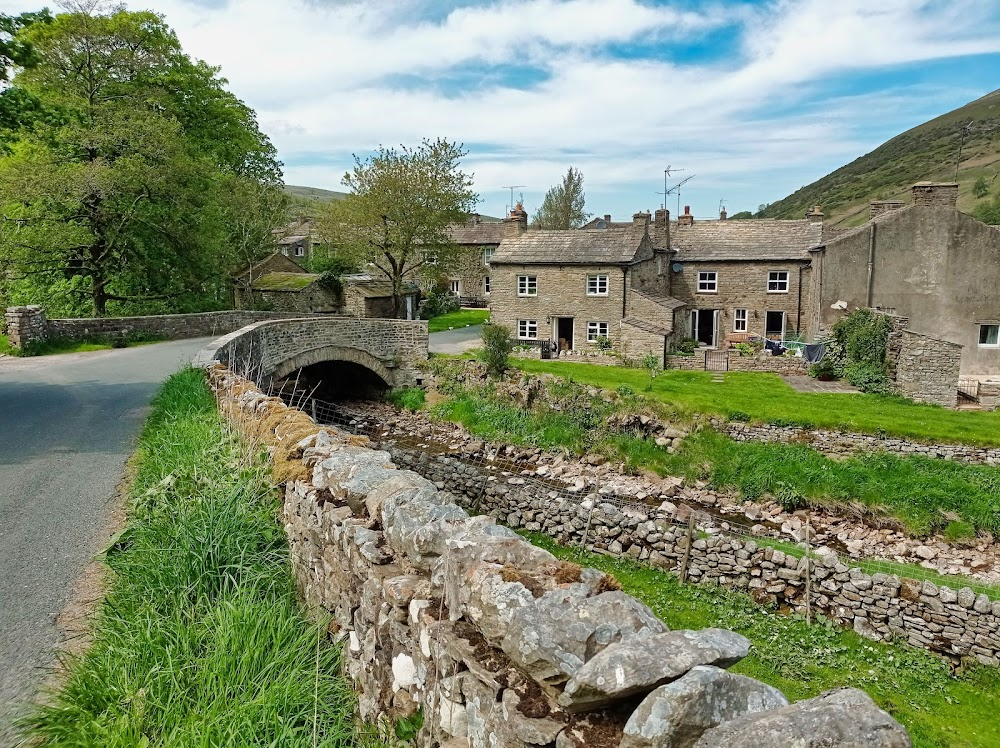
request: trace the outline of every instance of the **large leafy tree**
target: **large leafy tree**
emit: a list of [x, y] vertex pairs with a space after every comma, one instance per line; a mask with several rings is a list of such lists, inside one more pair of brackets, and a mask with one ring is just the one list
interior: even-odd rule
[[347, 262], [371, 266], [391, 283], [395, 313], [400, 314], [405, 281], [432, 270], [447, 270], [458, 261], [458, 249], [449, 239], [449, 226], [467, 219], [478, 202], [478, 196], [472, 189], [472, 177], [459, 169], [461, 159], [467, 154], [461, 145], [443, 139], [425, 140], [417, 148], [381, 148], [365, 160], [355, 156], [355, 167], [342, 178], [350, 193], [343, 199], [331, 202], [319, 219], [321, 234]]
[[575, 229], [585, 224], [591, 214], [585, 212], [585, 194], [583, 188], [584, 179], [581, 172], [570, 167], [560, 184], [553, 186], [546, 194], [540, 207], [532, 218], [533, 226], [543, 229]]
[[[13, 85], [53, 114], [17, 131], [8, 155], [0, 160], [0, 206], [3, 210], [0, 256], [12, 281], [12, 295], [28, 301], [44, 297], [50, 308], [71, 313], [107, 314], [111, 303], [116, 311], [179, 311], [226, 304], [228, 273], [262, 233], [237, 226], [241, 192], [277, 191], [281, 173], [272, 145], [259, 131], [253, 112], [226, 90], [217, 70], [185, 56], [174, 34], [157, 13], [128, 11], [89, 0], [45, 23], [30, 23], [14, 37], [32, 50], [33, 64], [16, 74]], [[246, 237], [242, 246], [232, 240]]]

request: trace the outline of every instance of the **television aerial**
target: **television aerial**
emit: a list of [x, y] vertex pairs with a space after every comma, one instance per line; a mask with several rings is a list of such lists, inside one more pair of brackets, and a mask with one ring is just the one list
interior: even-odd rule
[[666, 197], [675, 193], [677, 197], [677, 216], [680, 212], [680, 204], [681, 192], [680, 188], [696, 176], [695, 174], [692, 174], [671, 187], [667, 188], [667, 183], [665, 178], [665, 187], [663, 192], [655, 193], [662, 195], [664, 199], [663, 206], [665, 208]]

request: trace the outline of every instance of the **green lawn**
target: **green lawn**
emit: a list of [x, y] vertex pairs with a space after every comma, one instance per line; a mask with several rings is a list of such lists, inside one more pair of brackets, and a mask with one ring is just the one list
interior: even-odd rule
[[748, 596], [715, 586], [681, 585], [675, 576], [632, 562], [558, 546], [547, 536], [531, 533], [528, 539], [559, 557], [615, 574], [626, 591], [646, 603], [671, 629], [725, 627], [748, 637], [754, 643], [750, 655], [731, 670], [765, 681], [793, 700], [807, 699], [833, 687], [850, 686], [865, 690], [876, 702], [907, 727], [917, 748], [975, 748], [1000, 745], [1000, 671], [975, 665], [955, 678], [945, 661], [929, 653], [908, 647], [873, 642], [829, 624], [809, 625], [800, 617], [786, 617], [759, 605]]
[[454, 328], [461, 328], [473, 325], [478, 325], [484, 323], [489, 317], [489, 310], [483, 309], [463, 309], [458, 311], [438, 316], [428, 321], [429, 333], [438, 332]]
[[585, 364], [517, 359], [516, 366], [526, 372], [549, 373], [570, 377], [577, 382], [613, 389], [623, 384], [671, 406], [683, 414], [706, 413], [725, 416], [745, 414], [753, 421], [896, 435], [928, 442], [957, 443], [984, 446], [1000, 446], [1000, 412], [960, 412], [929, 405], [914, 404], [901, 399], [870, 395], [854, 395], [801, 393], [794, 390], [776, 375], [735, 372], [726, 373], [724, 383], [713, 382], [709, 372], [663, 371], [653, 380], [651, 390], [645, 390], [650, 383], [649, 373], [643, 370]]

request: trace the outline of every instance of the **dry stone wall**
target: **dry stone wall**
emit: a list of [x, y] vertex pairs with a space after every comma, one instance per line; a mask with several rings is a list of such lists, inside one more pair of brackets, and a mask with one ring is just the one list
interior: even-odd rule
[[811, 741], [891, 748], [911, 746], [906, 731], [859, 690], [843, 689], [791, 705], [775, 688], [725, 670], [747, 655], [751, 642], [735, 633], [718, 629], [670, 632], [644, 604], [622, 592], [612, 576], [556, 560], [487, 516], [470, 516], [450, 494], [416, 472], [398, 469], [389, 453], [368, 448], [363, 439], [305, 425], [308, 419], [220, 366], [209, 371], [222, 411], [234, 424], [267, 441], [286, 481], [283, 513], [295, 578], [307, 602], [332, 614], [331, 630], [346, 643], [347, 669], [358, 687], [360, 717], [385, 724], [423, 710], [423, 725], [413, 743], [421, 747], [525, 748], [529, 746], [639, 748], [667, 745], [714, 747], [747, 744], [765, 731], [774, 745]]
[[[765, 373], [773, 373], [781, 375], [805, 375], [808, 371], [808, 365], [802, 358], [793, 356], [773, 356], [768, 353], [764, 353], [757, 355], [742, 355], [733, 351], [729, 351], [728, 360], [728, 371], [735, 371]], [[692, 355], [670, 355], [666, 357], [666, 364], [665, 368], [683, 370], [704, 370], [706, 351], [698, 350]]]

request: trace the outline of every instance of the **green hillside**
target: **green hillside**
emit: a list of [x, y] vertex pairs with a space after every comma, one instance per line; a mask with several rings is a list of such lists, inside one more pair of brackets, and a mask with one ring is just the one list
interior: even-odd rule
[[285, 185], [284, 189], [287, 194], [294, 198], [312, 201], [327, 202], [343, 198], [347, 193], [305, 186]]
[[[865, 155], [779, 201], [769, 205], [761, 215], [774, 218], [801, 218], [812, 205], [820, 205], [832, 223], [842, 226], [855, 226], [867, 220], [869, 203], [873, 200], [897, 198], [909, 203], [909, 188], [917, 181], [955, 181], [955, 167], [963, 128], [968, 127], [958, 172], [960, 210], [967, 212], [992, 200], [1000, 191], [1000, 96], [998, 90], [897, 136]], [[973, 186], [982, 178], [990, 190], [986, 196], [978, 198], [973, 194]]]

